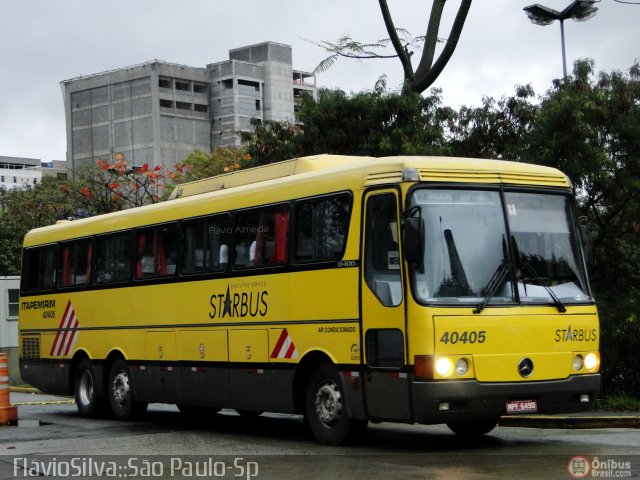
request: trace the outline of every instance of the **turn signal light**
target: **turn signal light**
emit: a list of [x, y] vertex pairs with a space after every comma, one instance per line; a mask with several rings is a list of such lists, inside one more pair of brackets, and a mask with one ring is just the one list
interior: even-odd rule
[[433, 356], [427, 355], [415, 355], [414, 358], [414, 372], [416, 380], [429, 380], [433, 379], [434, 362]]

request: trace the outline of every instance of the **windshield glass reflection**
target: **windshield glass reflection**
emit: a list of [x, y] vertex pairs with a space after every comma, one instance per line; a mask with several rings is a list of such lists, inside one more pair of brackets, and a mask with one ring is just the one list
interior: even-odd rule
[[[425, 250], [422, 264], [413, 271], [414, 292], [421, 302], [456, 304], [506, 304], [520, 301], [524, 303], [551, 303], [562, 306], [562, 302], [577, 302], [590, 301], [575, 232], [571, 229], [569, 197], [563, 195], [511, 192], [505, 194], [503, 203], [500, 191], [449, 189], [421, 189], [413, 192], [410, 205], [420, 207], [426, 230]], [[509, 220], [509, 231], [504, 219]]]

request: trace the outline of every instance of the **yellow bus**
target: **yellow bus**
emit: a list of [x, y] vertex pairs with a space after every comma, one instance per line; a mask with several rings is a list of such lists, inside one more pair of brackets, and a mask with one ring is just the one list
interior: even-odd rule
[[504, 161], [437, 157], [393, 157], [381, 158], [317, 155], [236, 172], [178, 186], [167, 202], [32, 230], [24, 239], [19, 325], [20, 364], [23, 380], [50, 394], [74, 394], [80, 415], [95, 416], [106, 410], [124, 421], [142, 413], [150, 402], [176, 404], [183, 412], [206, 416], [225, 408], [247, 415], [274, 412], [304, 414], [314, 436], [325, 444], [342, 444], [362, 433], [369, 420], [429, 424], [445, 423], [456, 433], [466, 435], [489, 433], [502, 415], [581, 411], [591, 407], [599, 390], [599, 320], [587, 279], [581, 230], [576, 221], [571, 185], [566, 176], [553, 168]]

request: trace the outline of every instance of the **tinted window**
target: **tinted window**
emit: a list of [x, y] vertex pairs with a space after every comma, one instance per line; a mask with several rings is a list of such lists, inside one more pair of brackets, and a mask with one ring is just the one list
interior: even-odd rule
[[247, 268], [255, 266], [274, 266], [286, 264], [288, 257], [289, 207], [277, 207], [241, 213], [236, 216], [236, 224], [234, 229], [235, 239], [235, 260], [234, 267], [239, 268]]
[[91, 265], [93, 254], [93, 244], [89, 239], [62, 244], [61, 248], [60, 257], [61, 274], [59, 280], [59, 286], [63, 287], [89, 284], [91, 280]]
[[42, 247], [26, 250], [24, 255], [22, 279], [22, 285], [25, 290], [46, 290], [51, 289], [55, 286], [56, 270], [56, 246], [50, 246]]
[[177, 250], [178, 236], [177, 228], [175, 224], [171, 224], [138, 231], [136, 237], [136, 278], [138, 279], [169, 276], [174, 275], [176, 271]]
[[229, 217], [219, 217], [190, 223], [184, 226], [183, 235], [183, 253], [182, 274], [192, 274], [225, 271], [229, 261], [229, 245], [231, 245], [232, 229]]
[[133, 248], [132, 235], [128, 233], [124, 233], [111, 236], [98, 238], [96, 243], [97, 247], [96, 264], [96, 283], [104, 283], [121, 282], [129, 280], [131, 275], [132, 253]]
[[350, 198], [347, 194], [340, 196], [301, 202], [296, 205], [296, 235], [295, 258], [296, 262], [319, 261], [328, 261], [341, 259], [347, 237], [350, 212]]

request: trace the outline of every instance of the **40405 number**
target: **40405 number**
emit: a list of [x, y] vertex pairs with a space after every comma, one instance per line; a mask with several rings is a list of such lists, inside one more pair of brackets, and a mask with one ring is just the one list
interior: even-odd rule
[[460, 332], [456, 331], [448, 332], [450, 331], [445, 331], [438, 342], [445, 344], [455, 344], [460, 343], [467, 344], [483, 344], [486, 340], [486, 331], [482, 330], [478, 331], [464, 331]]

